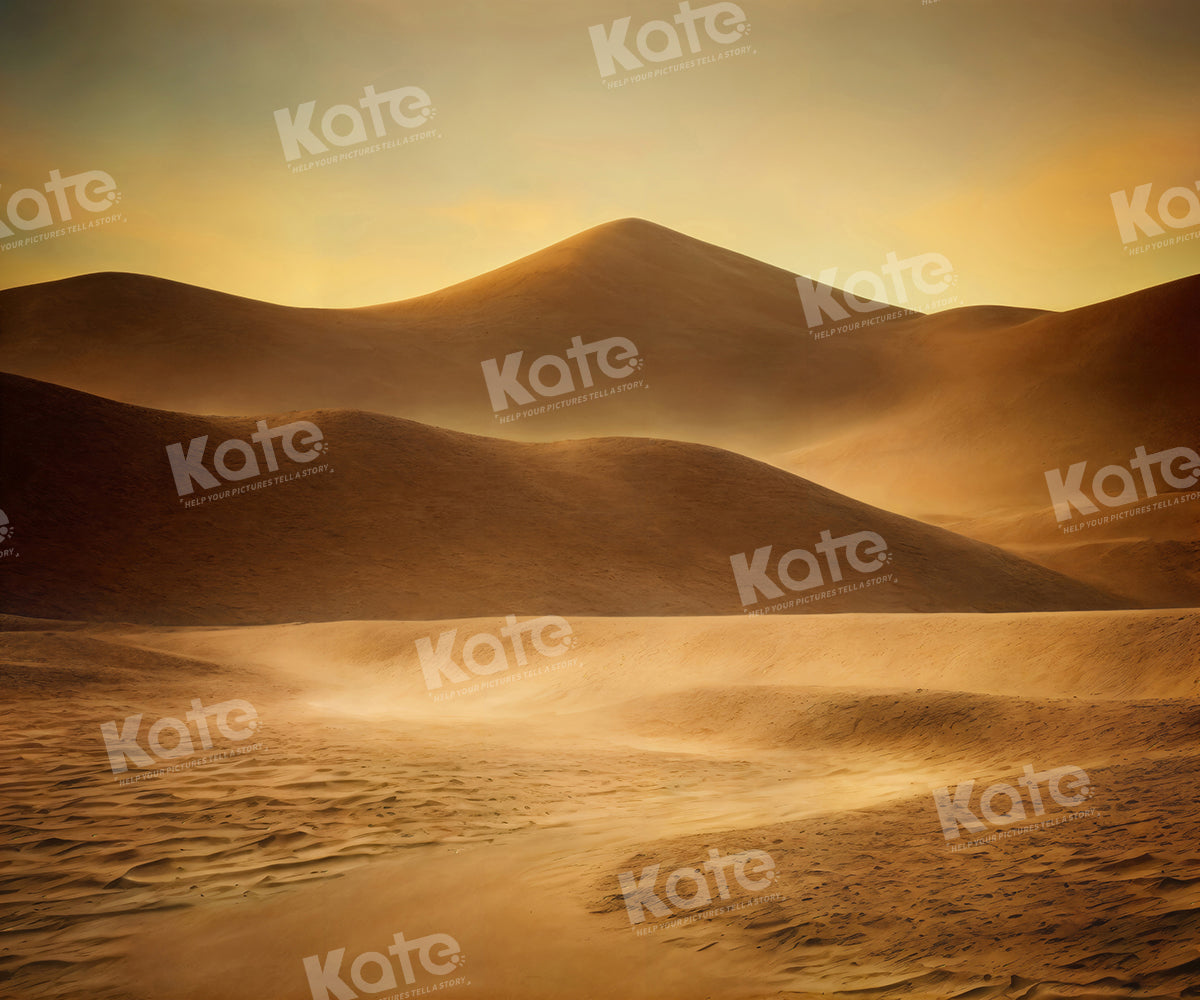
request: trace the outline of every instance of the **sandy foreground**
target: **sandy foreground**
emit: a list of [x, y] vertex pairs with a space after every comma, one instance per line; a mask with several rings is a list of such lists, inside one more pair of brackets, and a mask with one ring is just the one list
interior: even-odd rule
[[[9, 618], [0, 639], [9, 707], [3, 727], [4, 928], [0, 996], [30, 998], [281, 998], [395, 996], [423, 989], [460, 997], [1176, 997], [1200, 995], [1200, 816], [1193, 789], [1200, 731], [1199, 612], [1174, 610], [1008, 615], [837, 615], [769, 618], [573, 619], [550, 655], [525, 642], [520, 665], [502, 619], [437, 622], [358, 622], [196, 629], [77, 625]], [[142, 712], [141, 748], [155, 719], [185, 717], [192, 703], [250, 702], [231, 740], [209, 719], [212, 748], [194, 753], [158, 763], [194, 766], [124, 785], [110, 769], [100, 725]], [[509, 669], [428, 689], [416, 645], [451, 632], [450, 659], [462, 670], [462, 644], [481, 634], [497, 638]], [[931, 789], [974, 782], [963, 801], [984, 830], [946, 841]], [[1088, 781], [1057, 785], [1070, 806], [1017, 784], [1027, 764], [1037, 773], [1079, 767]], [[618, 876], [644, 880], [654, 864], [651, 903], [635, 928]], [[309, 989], [308, 956], [345, 986]], [[994, 783], [1012, 784], [1020, 803], [993, 796], [988, 821], [980, 797]], [[386, 949], [403, 934], [413, 982]], [[445, 934], [427, 946], [431, 972], [419, 962], [419, 938]]]

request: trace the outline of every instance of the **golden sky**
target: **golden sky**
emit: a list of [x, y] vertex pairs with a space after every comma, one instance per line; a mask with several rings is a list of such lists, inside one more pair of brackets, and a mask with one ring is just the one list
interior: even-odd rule
[[[1200, 5], [1191, 0], [744, 0], [745, 30], [734, 43], [712, 40], [696, 20], [699, 52], [674, 59], [646, 65], [672, 69], [660, 77], [605, 86], [588, 29], [629, 17], [628, 51], [640, 26], [680, 14], [680, 0], [503, 0], [429, 4], [390, 0], [319, 3], [302, 0], [108, 0], [102, 3], [10, 0], [0, 11], [0, 214], [16, 191], [91, 170], [110, 173], [121, 198], [105, 213], [76, 208], [72, 221], [105, 219], [107, 223], [24, 246], [0, 239], [0, 286], [8, 287], [95, 271], [137, 271], [290, 305], [353, 306], [411, 297], [468, 278], [604, 221], [636, 215], [797, 272], [878, 270], [888, 254], [942, 253], [953, 264], [960, 302], [1070, 308], [1200, 271], [1200, 239], [1130, 254], [1119, 233], [1109, 193], [1152, 183], [1151, 209], [1164, 190], [1200, 182]], [[435, 115], [413, 130], [384, 119], [388, 140], [436, 128], [432, 137], [293, 174], [286, 160], [273, 113], [315, 101], [314, 125], [330, 105], [359, 103], [369, 85], [378, 93], [413, 86], [428, 93]], [[736, 17], [713, 13], [719, 30], [735, 31]], [[662, 49], [668, 36], [659, 31], [646, 44]]]

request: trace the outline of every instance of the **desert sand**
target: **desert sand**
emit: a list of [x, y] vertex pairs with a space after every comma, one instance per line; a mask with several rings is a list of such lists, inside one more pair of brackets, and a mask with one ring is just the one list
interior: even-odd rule
[[[822, 338], [807, 336], [792, 274], [641, 220], [621, 220], [577, 235], [491, 273], [417, 299], [350, 310], [298, 310], [133, 274], [95, 274], [0, 292], [0, 504], [10, 524], [0, 554], [0, 691], [4, 696], [0, 996], [17, 1000], [310, 1000], [425, 996], [669, 1000], [797, 998], [1180, 998], [1200, 995], [1200, 818], [1193, 789], [1200, 732], [1200, 502], [1180, 487], [1134, 517], [1062, 531], [1043, 474], [1078, 462], [1127, 464], [1135, 448], [1195, 447], [1199, 276], [1064, 313], [986, 305], [911, 316]], [[480, 363], [521, 350], [531, 357], [617, 334], [635, 342], [640, 388], [508, 422], [492, 411]], [[881, 539], [878, 566], [824, 565], [822, 585], [746, 602], [731, 558], [771, 547], [767, 579], [780, 582], [782, 553], [814, 550], [823, 533]]]
[[[579, 619], [563, 665], [486, 690], [435, 702], [423, 681], [414, 641], [447, 628], [495, 631], [497, 621], [359, 622], [216, 629], [74, 626], [10, 619], [4, 638], [6, 696], [24, 726], [6, 731], [6, 995], [37, 997], [309, 998], [302, 958], [346, 946], [350, 955], [383, 948], [394, 931], [451, 933], [464, 951], [462, 996], [810, 997], [825, 996], [1184, 996], [1194, 983], [1200, 896], [1199, 820], [1188, 796], [1200, 716], [1196, 671], [1173, 654], [1200, 640], [1198, 613], [1130, 611], [1020, 615], [842, 615], [683, 619]], [[260, 717], [253, 752], [123, 787], [106, 767], [98, 723], [135, 710], [178, 717], [194, 697], [209, 704], [232, 696], [252, 700]], [[956, 852], [943, 838], [930, 788], [1013, 779], [1025, 765], [1084, 767], [1092, 783], [1086, 809], [1048, 808], [1058, 824]], [[639, 936], [628, 921], [616, 874], [660, 861], [666, 870], [699, 862], [709, 851], [767, 850], [777, 864], [771, 891], [735, 896], [740, 909]]]

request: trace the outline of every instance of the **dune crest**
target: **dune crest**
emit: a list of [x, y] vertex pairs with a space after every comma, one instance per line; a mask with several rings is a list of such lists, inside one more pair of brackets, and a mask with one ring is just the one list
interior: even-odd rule
[[768, 612], [1079, 610], [1136, 606], [1130, 602], [964, 537], [866, 505], [760, 462], [712, 447], [652, 439], [616, 438], [537, 444], [488, 439], [370, 413], [327, 411], [235, 418], [203, 417], [138, 408], [7, 375], [2, 383], [5, 508], [26, 526], [21, 558], [6, 568], [2, 611], [31, 616], [173, 624], [256, 624], [304, 619], [469, 617], [483, 614], [668, 615]]

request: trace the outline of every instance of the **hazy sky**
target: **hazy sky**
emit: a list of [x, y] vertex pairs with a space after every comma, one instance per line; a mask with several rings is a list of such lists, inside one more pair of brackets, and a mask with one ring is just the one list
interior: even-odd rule
[[[963, 304], [990, 302], [1064, 309], [1200, 271], [1200, 239], [1131, 255], [1121, 241], [1109, 193], [1152, 183], [1151, 212], [1164, 189], [1200, 182], [1200, 5], [1193, 0], [744, 0], [748, 30], [743, 41], [715, 42], [696, 21], [701, 57], [748, 51], [689, 67], [684, 59], [647, 64], [674, 69], [660, 77], [605, 86], [588, 30], [630, 17], [627, 46], [645, 23], [680, 13], [679, 0], [105, 0], [0, 2], [0, 207], [15, 237], [0, 241], [0, 287], [94, 271], [134, 270], [286, 304], [347, 307], [406, 298], [479, 274], [602, 221], [636, 215], [800, 273], [879, 269], [889, 251], [901, 256], [937, 252], [950, 259]], [[435, 137], [292, 174], [273, 112], [315, 101], [314, 133], [330, 105], [358, 103], [369, 85], [379, 92], [413, 86], [429, 93]], [[42, 187], [57, 169], [64, 176], [103, 170], [113, 177], [121, 199], [108, 212], [73, 211], [73, 221], [115, 220], [28, 246], [5, 205], [19, 188]], [[388, 139], [413, 131], [384, 118]], [[657, 50], [668, 42], [662, 31], [646, 36]], [[1189, 205], [1178, 198], [1168, 210], [1183, 218]], [[718, 30], [733, 31], [733, 19], [720, 12]]]

